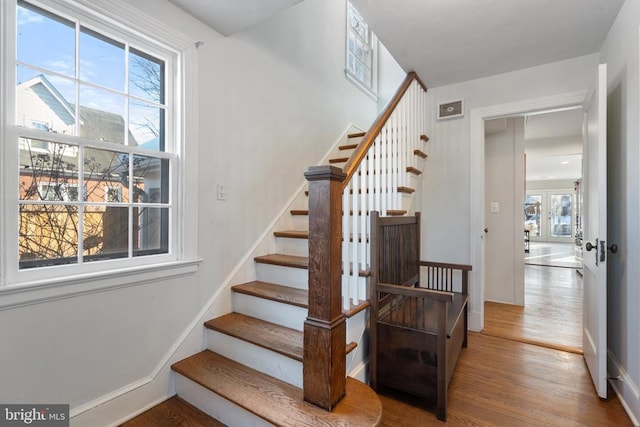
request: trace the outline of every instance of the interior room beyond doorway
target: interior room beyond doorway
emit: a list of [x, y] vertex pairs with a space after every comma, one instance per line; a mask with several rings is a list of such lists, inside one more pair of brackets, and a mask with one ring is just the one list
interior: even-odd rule
[[[486, 266], [484, 317], [485, 322], [483, 333], [578, 353], [582, 353], [582, 290], [580, 238], [581, 234], [580, 199], [579, 193], [582, 169], [582, 109], [576, 108], [485, 121], [485, 215], [488, 231], [485, 238]], [[509, 188], [506, 174], [514, 184]], [[538, 203], [529, 196], [536, 195]]]

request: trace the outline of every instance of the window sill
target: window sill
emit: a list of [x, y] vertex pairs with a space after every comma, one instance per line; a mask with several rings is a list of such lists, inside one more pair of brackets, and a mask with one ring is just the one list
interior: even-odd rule
[[171, 279], [196, 274], [201, 260], [184, 260], [173, 262], [114, 270], [113, 271], [69, 276], [57, 279], [37, 281], [7, 286], [0, 289], [0, 310], [9, 309], [63, 299], [76, 297], [82, 295], [109, 291], [116, 289], [146, 284], [157, 281]]

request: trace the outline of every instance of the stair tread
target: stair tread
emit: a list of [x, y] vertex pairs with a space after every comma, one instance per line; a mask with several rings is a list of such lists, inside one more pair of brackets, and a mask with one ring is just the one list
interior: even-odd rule
[[205, 350], [172, 365], [173, 370], [215, 393], [271, 423], [278, 426], [325, 425], [375, 426], [381, 421], [382, 408], [379, 397], [372, 389], [357, 380], [347, 377], [346, 384], [346, 396], [333, 411], [328, 412], [304, 401], [301, 389], [233, 361], [208, 350]]
[[233, 312], [205, 322], [205, 327], [251, 343], [273, 351], [301, 362], [303, 357], [303, 332], [259, 319], [238, 313]]
[[277, 237], [295, 238], [298, 239], [308, 239], [309, 234], [308, 230], [285, 230], [281, 231], [278, 231], [274, 232], [274, 236]]
[[[254, 281], [232, 286], [232, 291], [256, 297], [296, 306], [304, 308], [308, 308], [308, 291], [303, 289], [294, 288], [272, 283], [260, 281]], [[351, 305], [350, 309], [343, 311], [348, 319], [369, 306], [368, 300], [355, 305]], [[347, 349], [347, 354], [351, 351], [348, 344]], [[369, 275], [369, 272], [365, 270], [364, 274]]]
[[345, 144], [347, 145], [343, 145], [339, 146], [339, 150], [341, 151], [348, 150], [352, 150], [356, 148], [357, 148], [358, 144]]
[[427, 154], [422, 151], [418, 149], [415, 149], [413, 154], [423, 159], [425, 159], [429, 156]]
[[366, 134], [367, 133], [363, 131], [361, 132], [352, 133], [348, 134], [348, 138], [355, 138], [364, 137]]
[[329, 159], [329, 163], [331, 164], [338, 163], [343, 163], [348, 161], [350, 159], [347, 157], [344, 157], [340, 158], [335, 158]]
[[292, 305], [304, 308], [308, 308], [308, 291], [306, 290], [260, 281], [253, 281], [246, 283], [233, 286], [232, 290], [236, 292], [283, 303]]
[[283, 254], [268, 254], [270, 255], [259, 256], [254, 258], [255, 262], [267, 264], [277, 265], [290, 267], [304, 269], [308, 269], [309, 262], [308, 257], [299, 256]]
[[414, 167], [410, 167], [412, 166], [408, 167], [407, 166], [406, 171], [407, 173], [411, 173], [417, 175], [423, 174], [422, 173], [422, 171]]

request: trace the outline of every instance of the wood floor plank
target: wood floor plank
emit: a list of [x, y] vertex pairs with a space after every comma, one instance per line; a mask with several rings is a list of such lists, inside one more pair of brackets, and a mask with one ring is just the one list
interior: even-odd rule
[[[470, 332], [468, 347], [462, 351], [449, 388], [448, 426], [476, 425], [481, 426], [627, 426], [632, 425], [621, 404], [614, 394], [606, 402], [598, 398], [581, 355]], [[407, 395], [387, 391], [381, 395], [383, 414], [381, 426], [388, 427], [444, 425], [435, 418], [434, 406]]]
[[582, 354], [582, 279], [575, 269], [526, 265], [525, 270], [525, 307], [485, 301], [485, 325], [482, 332], [486, 334]]
[[148, 427], [150, 426], [159, 427], [225, 427], [226, 426], [177, 396], [175, 396], [157, 405], [134, 418], [122, 424], [121, 427]]

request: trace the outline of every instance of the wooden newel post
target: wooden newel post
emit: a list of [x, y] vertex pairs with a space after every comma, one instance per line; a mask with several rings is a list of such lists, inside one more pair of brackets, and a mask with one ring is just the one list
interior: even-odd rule
[[342, 291], [341, 286], [342, 264], [342, 184], [346, 176], [341, 169], [331, 166], [310, 167], [305, 176], [309, 183], [309, 291], [308, 316], [304, 325], [303, 386], [304, 400], [327, 410], [332, 410], [345, 395], [346, 371], [345, 349], [346, 343], [346, 330], [345, 317], [342, 311]]

